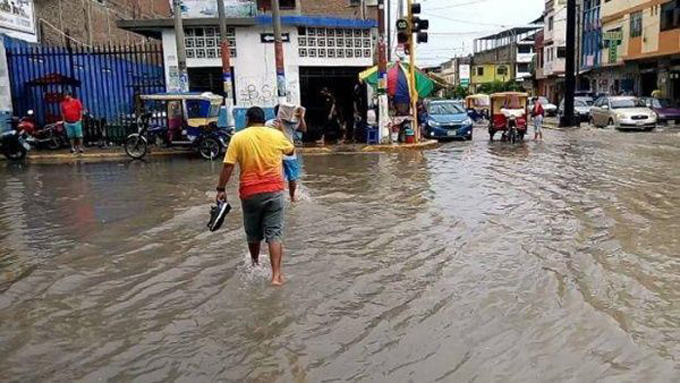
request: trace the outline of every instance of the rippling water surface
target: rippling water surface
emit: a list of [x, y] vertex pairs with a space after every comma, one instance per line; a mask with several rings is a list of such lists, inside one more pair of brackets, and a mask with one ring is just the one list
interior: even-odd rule
[[204, 228], [220, 165], [188, 160], [97, 164], [0, 166], [0, 381], [75, 381], [200, 382], [204, 381], [305, 382], [359, 381], [364, 382], [679, 382], [680, 366], [680, 140], [678, 133], [627, 134], [605, 131], [552, 132], [544, 144], [529, 143], [513, 147], [479, 138], [472, 143], [453, 143], [426, 153], [305, 157], [304, 199], [287, 210], [285, 273], [289, 282], [281, 290], [268, 287], [269, 269], [249, 267], [239, 207], [229, 216], [225, 230], [211, 235]]

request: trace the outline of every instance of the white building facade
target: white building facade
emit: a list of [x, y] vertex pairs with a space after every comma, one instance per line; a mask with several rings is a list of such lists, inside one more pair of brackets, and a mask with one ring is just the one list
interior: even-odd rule
[[[319, 90], [327, 88], [336, 93], [336, 98], [351, 97], [351, 92], [360, 72], [373, 65], [375, 52], [376, 24], [375, 20], [366, 20], [305, 16], [283, 16], [282, 23], [284, 61], [288, 95], [288, 102], [318, 109]], [[277, 104], [276, 68], [271, 17], [261, 17], [232, 19], [228, 20], [228, 33], [231, 51], [231, 64], [234, 78], [233, 91], [236, 105], [235, 112], [237, 125], [244, 123], [239, 117], [248, 107], [255, 106], [271, 109]], [[185, 40], [190, 89], [194, 91], [212, 91], [221, 94], [221, 56], [219, 28], [215, 19], [190, 19], [185, 21]], [[122, 26], [139, 33], [151, 34], [162, 39], [166, 80], [168, 91], [178, 90], [177, 69], [178, 65], [176, 37], [171, 20], [139, 20], [136, 25]]]

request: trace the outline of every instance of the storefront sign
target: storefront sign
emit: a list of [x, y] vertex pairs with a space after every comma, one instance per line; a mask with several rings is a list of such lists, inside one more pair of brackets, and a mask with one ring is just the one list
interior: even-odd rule
[[[182, 15], [186, 18], [214, 18], [218, 17], [217, 1], [213, 0], [181, 0], [182, 6]], [[224, 0], [226, 17], [254, 17], [257, 13], [256, 0]], [[173, 4], [174, 0], [169, 0], [171, 7]], [[6, 0], [0, 0], [1, 2]]]
[[603, 40], [615, 41], [619, 41], [623, 40], [623, 32], [621, 31], [611, 31], [609, 32], [604, 32], [603, 35]]
[[609, 40], [609, 63], [616, 63], [618, 60], [618, 46], [619, 42], [616, 40]]
[[32, 35], [36, 34], [34, 15], [34, 6], [32, 0], [0, 0], [0, 28], [4, 28], [11, 31], [27, 33]]

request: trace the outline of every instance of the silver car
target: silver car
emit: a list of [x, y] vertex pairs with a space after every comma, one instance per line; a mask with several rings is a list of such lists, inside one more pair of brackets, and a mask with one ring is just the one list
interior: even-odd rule
[[657, 121], [657, 116], [655, 112], [645, 106], [644, 102], [635, 97], [625, 96], [614, 97], [606, 96], [597, 100], [590, 111], [590, 121], [591, 125], [598, 127], [612, 126], [620, 130], [629, 129], [648, 130], [652, 130], [656, 127]]

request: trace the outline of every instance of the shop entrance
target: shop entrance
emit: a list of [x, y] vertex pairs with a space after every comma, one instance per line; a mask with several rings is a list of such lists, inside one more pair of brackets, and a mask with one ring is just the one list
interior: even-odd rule
[[326, 119], [324, 101], [319, 92], [324, 88], [329, 89], [335, 97], [339, 109], [343, 117], [345, 127], [352, 127], [353, 121], [353, 90], [358, 78], [358, 74], [367, 68], [361, 67], [299, 67], [301, 104], [307, 109], [308, 132], [305, 136], [305, 142], [315, 141], [321, 138]]
[[[188, 68], [189, 82], [189, 87], [191, 92], [211, 92], [218, 95], [225, 96], [223, 84], [223, 76], [221, 67], [200, 67], [198, 68]], [[232, 94], [235, 94], [235, 86], [233, 81], [232, 84]], [[236, 78], [234, 75], [234, 70], [232, 66], [232, 78]]]
[[640, 96], [646, 97], [651, 95], [653, 91], [657, 89], [657, 75], [656, 70], [652, 69], [645, 69], [641, 74], [641, 86], [640, 90], [641, 92]]

